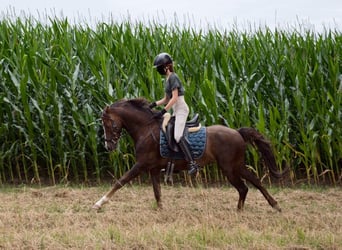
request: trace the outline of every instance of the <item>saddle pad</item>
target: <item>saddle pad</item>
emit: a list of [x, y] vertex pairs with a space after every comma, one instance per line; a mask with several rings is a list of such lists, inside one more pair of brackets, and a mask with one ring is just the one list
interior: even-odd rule
[[[202, 126], [200, 130], [196, 132], [188, 133], [188, 139], [194, 159], [197, 159], [202, 157], [206, 144], [206, 128]], [[169, 149], [167, 141], [164, 133], [161, 129], [160, 132], [160, 152], [161, 156], [165, 158], [176, 159], [184, 159], [184, 154], [181, 152], [175, 152]]]

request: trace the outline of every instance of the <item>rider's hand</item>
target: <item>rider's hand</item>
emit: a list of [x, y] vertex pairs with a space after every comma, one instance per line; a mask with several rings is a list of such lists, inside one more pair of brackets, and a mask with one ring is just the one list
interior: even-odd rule
[[164, 109], [161, 110], [161, 111], [154, 114], [153, 117], [154, 119], [158, 119], [162, 117], [167, 111]]
[[152, 102], [149, 106], [150, 110], [151, 109], [157, 106], [156, 102]]

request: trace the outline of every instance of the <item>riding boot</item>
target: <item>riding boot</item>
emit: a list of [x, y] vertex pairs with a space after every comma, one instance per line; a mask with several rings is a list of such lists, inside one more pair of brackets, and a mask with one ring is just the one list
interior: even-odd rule
[[179, 142], [178, 144], [183, 153], [184, 153], [185, 159], [188, 163], [189, 168], [187, 173], [191, 175], [196, 173], [199, 169], [199, 165], [194, 161], [190, 148], [190, 146], [186, 138], [182, 137]]

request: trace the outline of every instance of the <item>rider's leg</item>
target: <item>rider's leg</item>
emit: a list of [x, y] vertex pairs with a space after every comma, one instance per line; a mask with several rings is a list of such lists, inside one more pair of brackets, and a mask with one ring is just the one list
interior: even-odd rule
[[189, 109], [187, 105], [184, 100], [184, 96], [179, 96], [177, 102], [174, 106], [175, 122], [175, 126], [174, 137], [175, 139], [185, 156], [185, 159], [188, 161], [189, 165], [189, 174], [193, 174], [197, 172], [198, 168], [198, 166], [194, 160], [193, 161], [193, 157], [191, 153], [190, 146], [186, 139], [183, 136], [186, 121], [189, 113]]
[[194, 174], [198, 171], [199, 167], [197, 163], [194, 161], [190, 148], [190, 146], [186, 138], [182, 137], [181, 136], [180, 142], [179, 140], [178, 144], [184, 154], [185, 158], [188, 163], [188, 168], [189, 166], [188, 172], [190, 175]]

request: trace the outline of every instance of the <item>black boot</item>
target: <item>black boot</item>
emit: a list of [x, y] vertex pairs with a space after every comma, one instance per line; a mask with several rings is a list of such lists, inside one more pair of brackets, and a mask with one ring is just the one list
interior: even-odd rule
[[183, 137], [182, 137], [179, 142], [178, 144], [183, 153], [184, 153], [185, 159], [188, 163], [189, 168], [188, 170], [188, 174], [192, 175], [196, 173], [199, 169], [199, 165], [194, 161], [190, 148], [190, 146], [187, 140]]

